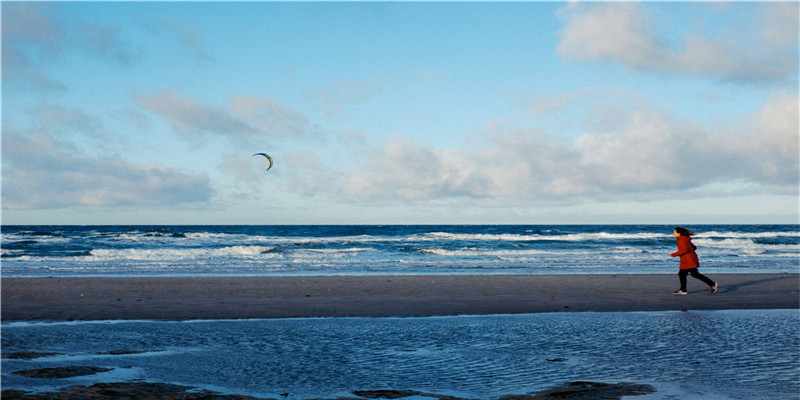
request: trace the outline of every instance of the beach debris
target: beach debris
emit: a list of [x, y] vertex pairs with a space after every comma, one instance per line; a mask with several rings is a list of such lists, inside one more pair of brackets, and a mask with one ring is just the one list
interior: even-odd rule
[[12, 359], [21, 359], [28, 360], [32, 359], [57, 355], [63, 355], [63, 353], [48, 352], [19, 351], [21, 352], [14, 352], [3, 355], [3, 358]]
[[108, 368], [87, 366], [68, 366], [66, 367], [47, 368], [16, 371], [12, 374], [33, 378], [41, 378], [45, 379], [60, 378], [66, 378], [78, 376], [90, 375], [103, 372], [107, 372], [113, 370], [112, 368]]
[[[610, 384], [599, 382], [573, 381], [535, 394], [530, 400], [580, 399], [585, 400], [617, 400], [624, 396], [632, 396], [643, 395], [656, 392], [652, 386], [643, 384], [625, 383]], [[501, 396], [501, 400], [505, 400]]]
[[138, 354], [145, 353], [145, 351], [139, 350], [121, 349], [117, 349], [119, 350], [114, 350], [102, 352], [98, 352], [97, 354], [102, 355], [125, 355]]
[[465, 399], [448, 395], [444, 395], [408, 390], [366, 390], [362, 391], [355, 391], [352, 393], [363, 399], [356, 398], [351, 400], [374, 399], [397, 399], [415, 396], [428, 397], [441, 400], [467, 400]]
[[[197, 388], [173, 384], [138, 381], [137, 382], [99, 383], [89, 386], [76, 385], [59, 389], [58, 392], [45, 392], [29, 393], [23, 390], [7, 389], [2, 391], [2, 400], [49, 400], [55, 398], [62, 400], [116, 399], [167, 400], [267, 400], [244, 395], [224, 394]], [[652, 386], [632, 383], [621, 383], [613, 384], [576, 381], [533, 394], [516, 394], [500, 396], [497, 400], [559, 400], [570, 399], [593, 400], [618, 400], [624, 396], [642, 395], [655, 392]], [[394, 399], [418, 396], [441, 400], [467, 400], [458, 397], [408, 390], [365, 390], [353, 392], [358, 398], [338, 397], [337, 400]], [[288, 398], [288, 393], [281, 393], [284, 398]]]
[[354, 391], [353, 394], [360, 397], [371, 399], [395, 399], [413, 396], [420, 395], [420, 392], [407, 390], [367, 390], [363, 391]]
[[67, 400], [88, 400], [95, 399], [100, 400], [119, 399], [166, 400], [262, 400], [257, 398], [243, 395], [224, 395], [216, 392], [172, 384], [140, 382], [125, 382], [121, 383], [99, 383], [89, 386], [76, 385], [60, 389], [58, 392], [44, 392], [30, 393], [20, 390], [2, 390], [2, 400], [48, 400], [52, 399]]
[[265, 153], [256, 153], [252, 155], [255, 156], [261, 156], [266, 157], [266, 158], [269, 162], [269, 166], [267, 169], [268, 172], [272, 167], [273, 165], [273, 160], [271, 156]]

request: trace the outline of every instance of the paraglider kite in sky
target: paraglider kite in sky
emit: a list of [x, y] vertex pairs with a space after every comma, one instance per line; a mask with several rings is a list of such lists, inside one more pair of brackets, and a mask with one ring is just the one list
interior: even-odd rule
[[254, 156], [259, 155], [263, 156], [267, 158], [269, 162], [269, 166], [267, 169], [267, 171], [272, 168], [273, 164], [273, 160], [272, 157], [265, 153], [256, 153], [252, 155]]

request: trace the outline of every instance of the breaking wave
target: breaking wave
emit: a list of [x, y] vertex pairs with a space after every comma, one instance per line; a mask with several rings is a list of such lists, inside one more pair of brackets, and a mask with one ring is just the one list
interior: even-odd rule
[[[597, 225], [581, 226], [559, 225], [537, 226], [468, 225], [463, 226], [436, 225], [432, 226], [46, 226], [4, 226], [2, 233], [2, 273], [7, 276], [122, 274], [223, 274], [231, 273], [280, 274], [382, 274], [473, 273], [478, 270], [508, 273], [668, 273], [678, 264], [668, 255], [675, 251], [675, 241], [671, 234], [673, 227], [660, 225]], [[694, 239], [704, 268], [715, 268], [711, 272], [799, 272], [800, 228], [796, 225], [765, 226], [755, 225], [710, 225], [691, 227], [699, 233]]]

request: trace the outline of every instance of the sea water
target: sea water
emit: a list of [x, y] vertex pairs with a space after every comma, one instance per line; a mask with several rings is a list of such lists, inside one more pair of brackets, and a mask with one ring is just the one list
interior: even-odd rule
[[[797, 310], [734, 310], [722, 311], [567, 313], [409, 318], [335, 318], [248, 320], [59, 322], [18, 322], [2, 324], [3, 356], [19, 351], [53, 352], [61, 354], [28, 360], [3, 359], [2, 380], [4, 389], [47, 390], [68, 386], [142, 379], [152, 382], [173, 383], [228, 393], [287, 399], [352, 397], [352, 391], [385, 389], [414, 390], [479, 399], [496, 399], [503, 395], [537, 392], [572, 380], [653, 384], [657, 392], [641, 399], [800, 399], [800, 315]], [[109, 372], [75, 378], [39, 379], [13, 375], [14, 370], [80, 365], [114, 368]], [[137, 353], [111, 355], [119, 351]]]
[[[671, 236], [674, 226], [660, 225], [469, 225], [358, 226], [338, 225], [334, 226], [2, 226], [2, 275], [8, 277], [49, 276], [158, 275], [270, 275], [459, 274], [578, 274], [675, 273], [678, 261], [668, 256], [675, 251], [675, 239]], [[800, 225], [704, 225], [690, 227], [699, 233], [694, 239], [704, 273], [771, 273], [800, 272]]]

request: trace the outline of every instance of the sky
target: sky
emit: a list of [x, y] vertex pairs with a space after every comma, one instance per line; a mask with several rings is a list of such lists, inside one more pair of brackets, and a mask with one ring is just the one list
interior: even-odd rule
[[[636, 224], [797, 223], [800, 211], [798, 150], [798, 2], [165, 2], [2, 2], [2, 224]], [[275, 166], [267, 172], [267, 159], [252, 154], [262, 152], [272, 156]]]

